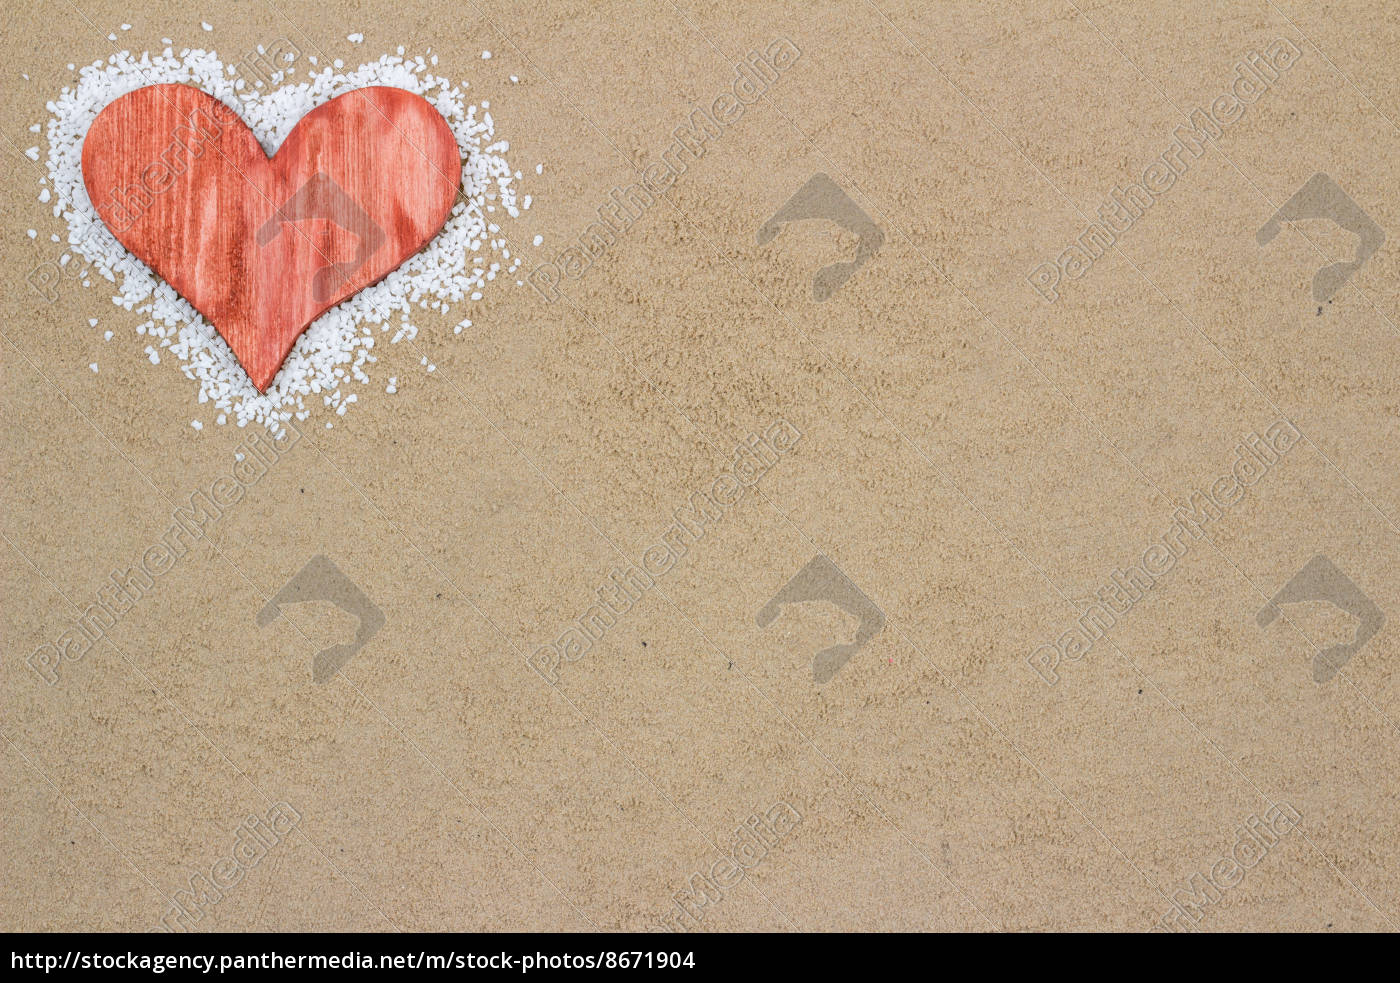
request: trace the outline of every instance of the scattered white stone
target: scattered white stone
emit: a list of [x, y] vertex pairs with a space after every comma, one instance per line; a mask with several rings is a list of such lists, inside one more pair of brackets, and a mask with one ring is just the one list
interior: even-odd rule
[[94, 362], [89, 364], [90, 370], [94, 373], [98, 373], [99, 369], [98, 363]]
[[482, 60], [488, 60], [493, 56], [489, 50], [484, 50], [482, 53]]
[[207, 32], [212, 32], [213, 28], [211, 24], [207, 22], [201, 22], [201, 26], [203, 30]]
[[203, 428], [203, 423], [197, 419], [191, 421], [191, 426], [197, 431], [201, 431]]
[[363, 33], [357, 33], [359, 32], [347, 35], [347, 40], [354, 44], [359, 44], [364, 41], [364, 37]]
[[537, 247], [541, 245], [544, 241], [542, 235], [536, 235], [533, 240], [533, 245]]

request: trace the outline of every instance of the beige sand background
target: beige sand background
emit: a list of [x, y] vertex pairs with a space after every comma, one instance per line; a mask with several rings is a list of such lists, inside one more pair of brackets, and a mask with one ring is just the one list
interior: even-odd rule
[[[286, 801], [301, 820], [193, 926], [197, 929], [1151, 930], [1237, 841], [1242, 823], [1286, 805], [1303, 817], [1258, 863], [1179, 923], [1200, 930], [1394, 930], [1400, 923], [1400, 484], [1400, 58], [1400, 10], [1388, 3], [863, 3], [264, 2], [184, 4], [21, 0], [3, 9], [3, 333], [4, 559], [0, 928], [153, 929], [181, 891], [233, 849], [238, 825]], [[170, 526], [173, 505], [227, 473], [246, 431], [211, 425], [173, 358], [153, 367], [102, 283], [42, 303], [24, 277], [57, 251], [27, 128], [124, 21], [121, 47], [213, 46], [228, 60], [279, 37], [346, 61], [428, 48], [491, 109], [535, 207], [503, 229], [531, 265], [547, 261], [671, 142], [671, 130], [733, 82], [735, 59], [784, 35], [802, 51], [797, 61], [558, 302], [498, 280], [460, 337], [440, 318], [411, 345], [388, 346], [359, 403], [329, 431], [319, 410], [301, 440], [102, 641], [51, 684], [25, 662]], [[1114, 186], [1137, 180], [1187, 114], [1230, 89], [1239, 61], [1284, 37], [1302, 55], [1084, 276], [1047, 304], [1025, 275], [1069, 244]], [[548, 682], [525, 661], [582, 613], [623, 555], [637, 562], [694, 493], [709, 488], [741, 440], [783, 418], [803, 437], [590, 651]], [[1026, 657], [1073, 626], [1084, 599], [1164, 535], [1175, 507], [1231, 469], [1240, 438], [1284, 418], [1303, 436], [1086, 655], [1046, 685]], [[1326, 172], [1390, 237], [1320, 312], [1310, 287], [1317, 268], [1352, 255], [1356, 239], [1323, 220], [1289, 226], [1265, 249], [1254, 233], [1315, 173]], [[757, 245], [758, 227], [816, 173], [825, 172], [885, 233], [882, 249], [825, 303], [812, 299], [811, 274], [854, 253], [856, 237], [814, 220]], [[328, 604], [293, 605], [263, 628], [257, 612], [316, 554], [328, 556], [383, 611], [385, 626], [327, 683], [311, 680], [314, 653], [352, 637], [356, 620]], [[1314, 654], [1351, 636], [1357, 622], [1324, 602], [1293, 605], [1265, 629], [1256, 614], [1316, 553], [1325, 555], [1389, 617], [1330, 683], [1313, 681]], [[812, 680], [812, 654], [853, 637], [858, 621], [829, 603], [791, 604], [764, 630], [755, 615], [817, 553], [825, 553], [885, 614], [883, 628], [826, 684]], [[730, 852], [736, 826], [784, 801], [803, 819], [696, 919], [674, 899]]]

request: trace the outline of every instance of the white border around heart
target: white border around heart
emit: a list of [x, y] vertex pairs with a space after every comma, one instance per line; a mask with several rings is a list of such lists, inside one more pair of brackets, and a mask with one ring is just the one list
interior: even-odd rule
[[[512, 275], [519, 265], [497, 224], [503, 216], [517, 218], [531, 197], [517, 198], [521, 174], [507, 161], [508, 142], [496, 139], [488, 102], [469, 104], [463, 91], [468, 87], [432, 73], [438, 57], [387, 55], [349, 71], [336, 64], [320, 69], [314, 56], [303, 55], [314, 71], [303, 80], [270, 88], [241, 78], [211, 50], [166, 48], [160, 54], [122, 52], [81, 69], [78, 84], [49, 103], [47, 178], [41, 201], [52, 184], [55, 216], [67, 222], [68, 262], [83, 261], [83, 285], [94, 283], [89, 269], [117, 287], [113, 302], [148, 319], [136, 328], [151, 362], [158, 364], [164, 354], [179, 359], [184, 374], [198, 385], [198, 402], [209, 407], [215, 423], [260, 424], [277, 433], [289, 419], [308, 420], [319, 401], [331, 415], [343, 415], [359, 396], [351, 387], [370, 385], [376, 340], [415, 343], [414, 308], [447, 314], [454, 306], [480, 299], [488, 281]], [[351, 297], [316, 320], [298, 340], [266, 394], [258, 393], [223, 339], [193, 307], [122, 246], [99, 219], [87, 195], [81, 172], [81, 142], [96, 115], [118, 96], [147, 85], [173, 82], [195, 85], [233, 107], [272, 153], [306, 112], [340, 94], [370, 85], [394, 86], [420, 94], [445, 117], [462, 151], [464, 201], [457, 202], [439, 235], [380, 282]], [[459, 319], [453, 332], [472, 327], [470, 319]], [[390, 378], [384, 391], [394, 394], [397, 380]], [[419, 364], [434, 370], [425, 354]]]

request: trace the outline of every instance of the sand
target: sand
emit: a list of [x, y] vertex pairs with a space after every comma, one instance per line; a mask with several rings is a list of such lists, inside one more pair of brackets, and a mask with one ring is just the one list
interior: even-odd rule
[[[8, 930], [799, 930], [1389, 930], [1399, 928], [1400, 488], [1400, 251], [1400, 15], [1391, 4], [976, 4], [466, 4], [347, 2], [175, 5], [20, 2], [1, 11], [5, 148], [0, 410], [5, 449], [0, 926]], [[61, 253], [28, 130], [78, 65], [111, 53], [112, 49], [213, 44], [227, 61], [279, 39], [347, 61], [428, 48], [492, 110], [534, 207], [501, 228], [543, 289], [497, 280], [466, 316], [426, 317], [414, 345], [389, 346], [351, 413], [316, 410], [289, 444], [252, 440], [256, 427], [192, 426], [197, 389], [170, 359], [153, 366], [104, 283], [41, 298], [25, 278]], [[1196, 112], [1221, 115], [1199, 158], [1174, 142]], [[1318, 268], [1349, 261], [1372, 227], [1388, 235], [1359, 266], [1315, 285]], [[71, 624], [99, 602], [117, 610], [89, 645]], [[214, 501], [204, 526], [182, 534], [175, 511]], [[602, 207], [613, 238], [581, 258]], [[1151, 206], [1109, 218], [1146, 181]], [[760, 97], [742, 79], [782, 58]]]

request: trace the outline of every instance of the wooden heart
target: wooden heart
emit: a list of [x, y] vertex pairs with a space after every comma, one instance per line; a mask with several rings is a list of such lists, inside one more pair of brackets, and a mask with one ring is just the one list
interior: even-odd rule
[[226, 104], [189, 85], [163, 84], [141, 88], [116, 99], [97, 116], [85, 139], [82, 155], [83, 178], [96, 211], [122, 244], [161, 276], [217, 328], [259, 391], [266, 391], [299, 335], [323, 312], [387, 275], [439, 231], [453, 206], [461, 174], [460, 150], [446, 121], [422, 96], [392, 87], [368, 87], [341, 95], [303, 116], [273, 157], [267, 156], [250, 128]]

